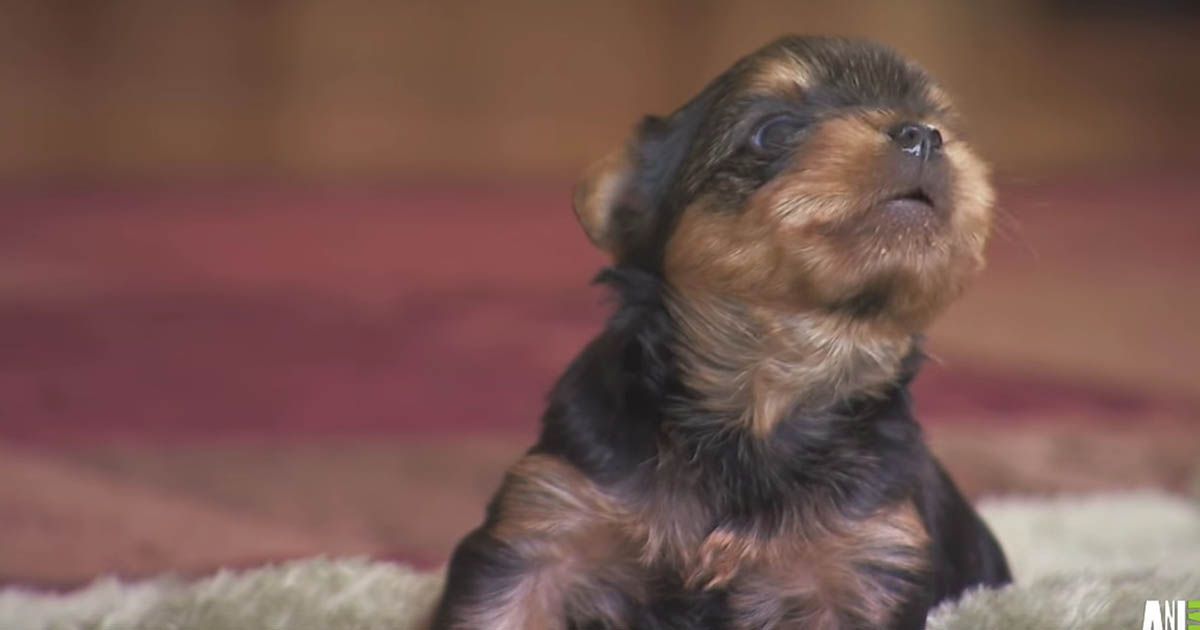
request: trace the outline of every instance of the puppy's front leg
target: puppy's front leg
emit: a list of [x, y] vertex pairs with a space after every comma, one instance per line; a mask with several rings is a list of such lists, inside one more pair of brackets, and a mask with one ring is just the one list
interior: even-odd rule
[[559, 567], [539, 565], [539, 559], [527, 556], [521, 549], [500, 541], [486, 528], [479, 528], [460, 543], [450, 564], [445, 593], [432, 625], [433, 630], [458, 630], [489, 628], [502, 629], [560, 630], [566, 628], [562, 584], [555, 579]]
[[556, 457], [530, 454], [513, 467], [489, 508], [486, 523], [459, 543], [449, 566], [446, 590], [432, 624], [433, 630], [566, 630], [593, 621], [604, 627], [621, 627], [628, 617], [635, 587], [631, 579], [622, 577], [627, 545], [620, 534], [618, 512], [610, 499], [578, 471]]

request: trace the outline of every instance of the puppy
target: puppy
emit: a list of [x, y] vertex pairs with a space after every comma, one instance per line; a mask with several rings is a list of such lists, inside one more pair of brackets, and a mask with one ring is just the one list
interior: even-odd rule
[[437, 629], [603, 629], [922, 628], [929, 608], [974, 586], [1003, 584], [1011, 580], [1000, 546], [928, 451], [912, 415], [908, 387], [920, 364], [919, 334], [982, 266], [993, 197], [985, 167], [964, 141], [949, 99], [921, 69], [884, 47], [851, 40], [787, 36], [744, 58], [669, 117], [646, 117], [625, 145], [593, 167], [576, 191], [575, 210], [589, 238], [614, 259], [598, 280], [614, 288], [620, 305], [602, 333], [585, 348], [553, 389], [538, 442], [508, 473], [482, 524], [457, 546], [433, 625]]

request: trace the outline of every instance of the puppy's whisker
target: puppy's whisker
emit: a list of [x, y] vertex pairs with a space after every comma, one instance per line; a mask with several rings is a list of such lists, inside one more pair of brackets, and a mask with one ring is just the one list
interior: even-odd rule
[[1035, 260], [1040, 259], [1040, 254], [1026, 234], [1020, 221], [1015, 215], [1002, 205], [998, 205], [993, 208], [995, 215], [993, 226], [996, 236], [1008, 242], [1019, 246]]

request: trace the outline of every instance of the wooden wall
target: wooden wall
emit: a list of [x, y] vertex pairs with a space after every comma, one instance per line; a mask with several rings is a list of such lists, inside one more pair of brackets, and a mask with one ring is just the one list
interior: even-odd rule
[[803, 2], [775, 0], [550, 1], [538, 0], [420, 2], [356, 0], [0, 0], [0, 180], [59, 178], [112, 179], [234, 175], [303, 178], [373, 178], [552, 176], [570, 173], [617, 142], [641, 113], [669, 111], [739, 55], [784, 32], [840, 33], [881, 39], [920, 59], [957, 95], [985, 152], [1002, 168], [1015, 173], [1107, 163], [1163, 163], [1199, 155], [1200, 129], [1200, 24], [1193, 13], [1080, 15], [1032, 1]]

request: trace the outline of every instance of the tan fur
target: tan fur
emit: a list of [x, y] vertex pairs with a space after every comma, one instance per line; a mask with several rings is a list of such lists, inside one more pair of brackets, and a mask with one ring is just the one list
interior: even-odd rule
[[877, 394], [892, 381], [902, 359], [911, 349], [911, 335], [882, 322], [858, 321], [839, 315], [783, 311], [766, 307], [749, 307], [709, 295], [674, 294], [667, 302], [681, 334], [677, 350], [682, 359], [684, 383], [696, 393], [701, 404], [724, 417], [740, 417], [740, 424], [764, 438], [787, 413], [798, 408], [818, 412], [850, 396]]
[[885, 627], [908, 592], [892, 583], [884, 584], [867, 569], [887, 572], [917, 574], [927, 570], [928, 536], [913, 505], [906, 503], [884, 510], [864, 521], [825, 520], [825, 531], [776, 538], [755, 546], [743, 579], [733, 579], [730, 587], [736, 627], [747, 630], [762, 628], [829, 630], [844, 627], [843, 622], [849, 618], [853, 627]]
[[811, 84], [811, 70], [805, 62], [786, 50], [780, 50], [775, 58], [765, 60], [746, 77], [744, 87], [748, 92], [753, 93], [779, 95], [799, 92]]
[[881, 510], [864, 520], [849, 520], [835, 513], [822, 515], [822, 506], [811, 506], [798, 512], [777, 531], [768, 533], [742, 532], [720, 527], [665, 552], [672, 554], [671, 565], [679, 568], [689, 588], [730, 590], [736, 628], [838, 628], [844, 619], [853, 619], [856, 627], [883, 627], [915, 585], [915, 581], [906, 587], [893, 581], [884, 584], [871, 571], [918, 576], [928, 569], [928, 535], [912, 503], [902, 503]]
[[618, 507], [611, 499], [575, 468], [555, 457], [543, 455], [527, 455], [509, 470], [499, 507], [500, 525], [492, 532], [498, 539], [508, 542], [549, 534], [575, 533], [589, 527], [596, 522], [617, 520]]
[[685, 578], [685, 585], [691, 588], [713, 589], [726, 587], [749, 567], [758, 564], [763, 550], [759, 542], [749, 536], [742, 535], [724, 528], [718, 528], [706, 536], [691, 559]]
[[953, 109], [953, 105], [949, 96], [940, 86], [931, 83], [926, 88], [926, 97], [937, 109], [944, 113], [951, 111]]
[[624, 592], [636, 596], [643, 584], [631, 564], [620, 560], [634, 555], [629, 548], [629, 539], [620, 532], [620, 524], [630, 520], [627, 514], [577, 470], [553, 456], [529, 455], [510, 470], [500, 496], [498, 524], [488, 533], [509, 547], [528, 567], [514, 582], [492, 599], [460, 612], [455, 627], [506, 630], [557, 630], [565, 627], [565, 610], [620, 625], [619, 602], [612, 601], [611, 585], [618, 585]]
[[576, 187], [573, 196], [573, 207], [579, 221], [590, 240], [599, 248], [610, 253], [616, 253], [616, 243], [611, 232], [611, 222], [612, 214], [625, 191], [632, 172], [627, 149], [623, 147], [613, 151], [589, 167]]

